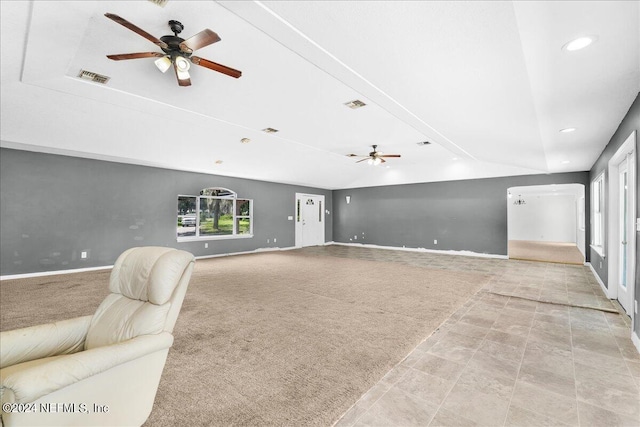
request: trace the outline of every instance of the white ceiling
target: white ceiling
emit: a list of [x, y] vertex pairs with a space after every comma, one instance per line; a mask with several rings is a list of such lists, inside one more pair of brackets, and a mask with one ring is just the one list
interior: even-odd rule
[[[147, 1], [1, 1], [1, 146], [333, 189], [487, 177], [589, 170], [614, 132], [640, 90], [640, 9], [638, 1], [471, 2], [455, 1], [295, 1], [270, 2], [169, 0], [164, 8]], [[166, 22], [172, 18], [185, 24], [184, 39], [208, 27], [219, 34], [222, 41], [195, 51], [197, 55], [243, 71], [237, 80], [198, 66], [190, 68], [192, 87], [179, 87], [172, 72], [160, 73], [150, 59], [111, 61], [104, 55], [160, 50], [146, 39], [104, 17], [106, 11], [117, 14], [157, 37], [171, 33]], [[350, 153], [367, 154], [374, 143], [384, 152], [403, 155], [378, 167], [345, 156]], [[597, 42], [583, 51], [569, 52], [560, 49], [566, 42], [585, 34], [598, 36]], [[81, 68], [111, 77], [106, 86], [77, 78]], [[368, 105], [353, 111], [342, 104], [357, 98]], [[266, 126], [280, 130], [275, 135], [261, 132]], [[574, 133], [559, 133], [567, 127], [578, 128]], [[416, 145], [425, 139], [433, 143], [427, 146]], [[240, 143], [241, 138], [251, 138], [249, 145]]]

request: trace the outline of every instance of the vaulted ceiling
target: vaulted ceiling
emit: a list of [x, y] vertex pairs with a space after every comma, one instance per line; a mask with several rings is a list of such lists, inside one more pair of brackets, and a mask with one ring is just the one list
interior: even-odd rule
[[[326, 188], [331, 189], [487, 177], [590, 170], [640, 90], [640, 9], [638, 1], [484, 1], [280, 1], [169, 1], [162, 7], [150, 1], [1, 1], [1, 144], [7, 147]], [[178, 19], [184, 26], [184, 39], [208, 27], [223, 39], [196, 52], [199, 56], [243, 71], [239, 80], [195, 65], [190, 70], [192, 86], [179, 88], [173, 72], [160, 73], [152, 58], [123, 61], [107, 60], [106, 54], [159, 51], [157, 46], [104, 16], [114, 12], [156, 37], [172, 33], [166, 22]], [[375, 143], [382, 152], [403, 155], [372, 167], [346, 154], [367, 154]], [[591, 46], [571, 53], [561, 47], [584, 34], [597, 38]], [[82, 69], [110, 77], [105, 85], [77, 77]], [[367, 106], [350, 110], [344, 103], [358, 99]], [[267, 134], [261, 130], [271, 127], [279, 132]], [[573, 127], [575, 132], [558, 132]]]

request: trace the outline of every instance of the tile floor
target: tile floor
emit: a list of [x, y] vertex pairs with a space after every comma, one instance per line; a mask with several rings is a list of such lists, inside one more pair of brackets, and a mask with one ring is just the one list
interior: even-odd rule
[[640, 426], [640, 356], [630, 339], [630, 319], [614, 310], [615, 306], [605, 297], [588, 267], [534, 262], [495, 259], [332, 245], [320, 248], [304, 248], [313, 254], [377, 260], [491, 274], [491, 282], [448, 319], [441, 327], [417, 347], [372, 388], [336, 423], [336, 427], [395, 426]]

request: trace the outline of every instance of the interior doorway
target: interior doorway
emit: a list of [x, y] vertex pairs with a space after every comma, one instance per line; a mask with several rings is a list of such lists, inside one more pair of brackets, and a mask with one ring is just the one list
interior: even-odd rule
[[507, 193], [508, 213], [508, 255], [510, 259], [515, 259], [583, 265], [585, 261], [585, 188], [583, 184], [563, 184], [561, 185], [543, 185], [516, 187], [509, 188]]
[[608, 210], [610, 217], [608, 224], [608, 288], [609, 298], [617, 299], [622, 307], [629, 316], [633, 318], [633, 305], [635, 289], [634, 285], [635, 269], [635, 254], [636, 234], [635, 229], [636, 207], [636, 171], [635, 156], [636, 132], [634, 131], [611, 158], [608, 165], [609, 179], [608, 191], [610, 196]]
[[324, 245], [325, 241], [325, 196], [323, 195], [296, 193], [296, 214], [295, 247], [302, 247]]

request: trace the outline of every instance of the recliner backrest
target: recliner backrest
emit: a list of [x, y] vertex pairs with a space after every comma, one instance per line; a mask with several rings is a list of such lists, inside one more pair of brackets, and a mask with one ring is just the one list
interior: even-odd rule
[[187, 252], [171, 248], [159, 247], [131, 248], [118, 257], [111, 273], [109, 289], [111, 293], [100, 305], [92, 319], [85, 343], [85, 350], [121, 342], [145, 334], [155, 334], [165, 331], [172, 332], [186, 290], [194, 263], [194, 256]]

